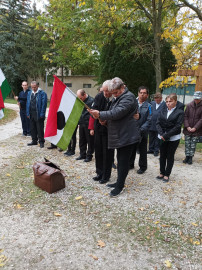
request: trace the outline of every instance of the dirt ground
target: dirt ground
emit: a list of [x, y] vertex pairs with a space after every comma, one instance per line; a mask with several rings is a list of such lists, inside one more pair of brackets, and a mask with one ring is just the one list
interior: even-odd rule
[[[76, 161], [75, 157], [79, 156], [77, 144], [76, 156], [66, 157], [56, 149], [52, 150], [46, 149], [51, 143], [45, 142], [45, 148], [41, 149], [37, 146], [28, 147], [27, 144], [32, 138], [22, 136], [19, 114], [14, 121], [0, 127], [0, 265], [1, 269], [30, 270], [52, 270], [61, 269], [65, 270], [104, 269], [116, 270], [169, 269], [198, 270], [202, 269], [201, 252], [201, 205], [202, 153], [195, 153], [193, 165], [186, 165], [181, 162], [184, 157], [184, 146], [179, 147], [176, 154], [174, 167], [168, 184], [155, 179], [159, 172], [159, 158], [148, 154], [148, 170], [142, 175], [137, 175], [138, 163], [138, 155], [134, 169], [130, 171], [127, 178], [124, 192], [118, 198], [109, 198], [109, 188], [92, 180], [95, 175], [95, 169], [94, 160], [87, 164], [82, 161]], [[35, 161], [41, 161], [45, 157], [58, 164], [67, 173], [65, 189], [50, 195], [36, 187], [33, 183], [33, 173], [32, 166]], [[111, 184], [116, 181], [116, 170], [112, 170]], [[18, 110], [17, 106], [10, 104], [6, 104], [7, 107]]]

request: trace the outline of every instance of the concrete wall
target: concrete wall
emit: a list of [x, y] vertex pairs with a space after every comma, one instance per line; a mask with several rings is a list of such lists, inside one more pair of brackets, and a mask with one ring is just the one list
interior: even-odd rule
[[[67, 86], [74, 92], [75, 94], [78, 89], [83, 89], [87, 92], [86, 93], [93, 97], [95, 97], [95, 96], [98, 92], [97, 88], [98, 88], [97, 82], [95, 76], [83, 76], [77, 75], [79, 76], [68, 76], [64, 77], [64, 83], [72, 84], [72, 87]], [[47, 90], [46, 87], [46, 82], [42, 79], [44, 78], [37, 78], [37, 80], [35, 81], [39, 82], [39, 87], [45, 91], [47, 92], [48, 98], [49, 100], [53, 89], [52, 82], [47, 84]], [[85, 89], [84, 84], [87, 85], [91, 85], [91, 87], [89, 89], [88, 87], [86, 88]], [[30, 77], [28, 80], [29, 86], [32, 80]], [[58, 76], [59, 79], [62, 79], [60, 78], [62, 77]]]

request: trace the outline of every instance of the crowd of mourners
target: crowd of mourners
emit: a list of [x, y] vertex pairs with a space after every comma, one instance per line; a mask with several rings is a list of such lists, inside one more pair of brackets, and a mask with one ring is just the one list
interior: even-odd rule
[[[167, 96], [163, 102], [161, 92], [154, 93], [154, 101], [149, 102], [149, 89], [145, 86], [139, 87], [137, 99], [120, 78], [116, 77], [112, 79], [105, 81], [100, 88], [98, 94], [93, 98], [86, 93], [82, 88], [77, 91], [77, 97], [83, 101], [87, 106], [83, 110], [78, 124], [79, 136], [79, 147], [80, 155], [75, 159], [90, 163], [95, 152], [95, 164], [96, 174], [92, 179], [102, 184], [106, 184], [111, 189], [110, 196], [114, 197], [118, 195], [123, 191], [126, 178], [129, 170], [134, 169], [134, 164], [137, 152], [139, 155], [137, 174], [142, 174], [148, 169], [147, 159], [147, 154], [152, 154], [159, 157], [160, 163], [160, 171], [156, 179], [167, 183], [173, 168], [175, 152], [180, 142], [182, 131], [182, 125], [185, 138], [185, 158], [182, 162], [190, 165], [192, 164], [197, 142], [201, 142], [202, 137], [202, 91], [194, 92], [193, 101], [185, 106], [177, 100], [177, 95], [173, 93]], [[25, 81], [21, 83], [23, 89], [16, 98], [19, 104], [23, 133], [24, 136], [31, 136], [32, 140], [27, 146], [30, 146], [39, 144], [42, 149], [44, 146], [44, 124], [47, 101], [47, 95], [39, 86], [37, 82], [31, 82], [31, 90]], [[70, 156], [75, 155], [77, 127], [70, 142], [67, 150], [63, 155]], [[110, 179], [112, 168], [116, 168], [114, 160], [117, 160], [117, 178], [116, 183], [108, 183]], [[53, 149], [58, 147], [52, 144], [47, 149]]]

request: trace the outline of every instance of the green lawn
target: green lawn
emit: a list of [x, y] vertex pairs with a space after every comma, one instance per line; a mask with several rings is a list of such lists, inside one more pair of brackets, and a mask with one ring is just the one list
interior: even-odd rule
[[11, 121], [16, 118], [17, 114], [17, 112], [13, 110], [6, 108], [4, 110], [4, 116], [0, 121], [0, 125], [3, 125]]
[[13, 98], [6, 98], [4, 101], [4, 103], [17, 104], [17, 101]]

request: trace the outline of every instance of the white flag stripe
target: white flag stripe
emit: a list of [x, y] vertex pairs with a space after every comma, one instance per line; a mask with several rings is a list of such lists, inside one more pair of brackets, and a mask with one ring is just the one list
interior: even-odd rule
[[[61, 100], [60, 107], [59, 105], [58, 111], [62, 111], [64, 113], [65, 117], [65, 121], [66, 123], [70, 115], [72, 110], [75, 103], [76, 98], [71, 92], [66, 89], [65, 89], [62, 97]], [[57, 144], [61, 138], [63, 134], [63, 129], [61, 130], [57, 130], [57, 134], [55, 136], [49, 137], [47, 138], [49, 142], [53, 143], [54, 145], [58, 145]]]
[[5, 79], [6, 79], [1, 69], [0, 70], [0, 87]]

